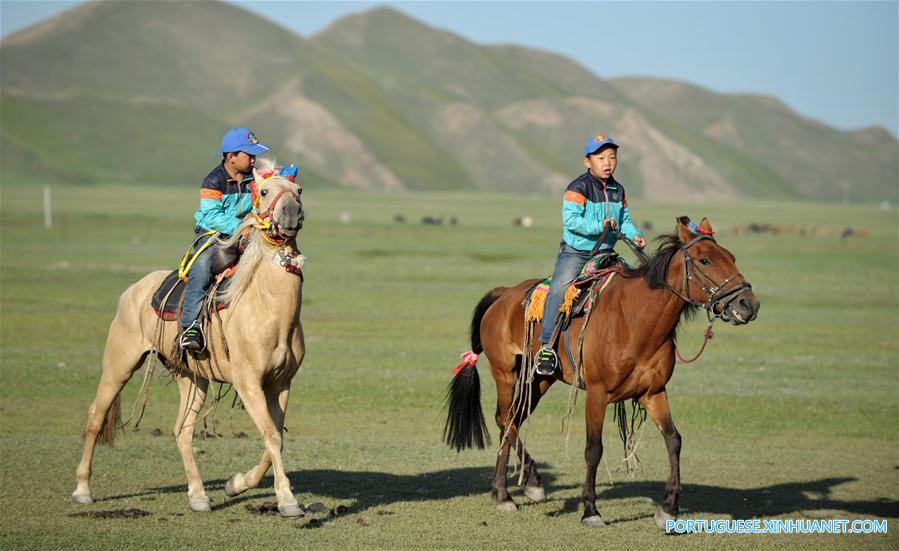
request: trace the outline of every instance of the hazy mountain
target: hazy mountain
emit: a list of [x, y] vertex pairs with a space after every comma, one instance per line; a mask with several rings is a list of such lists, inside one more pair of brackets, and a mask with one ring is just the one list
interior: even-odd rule
[[689, 84], [664, 80], [644, 79], [621, 79], [613, 81], [615, 85], [644, 108], [765, 164], [801, 196], [828, 199], [841, 199], [844, 183], [849, 185], [855, 199], [897, 198], [897, 158], [899, 154], [896, 139], [881, 127], [852, 132], [842, 132], [817, 121], [800, 116], [775, 98], [755, 95], [719, 94]]
[[644, 79], [603, 80], [571, 60], [555, 54], [514, 46], [483, 46], [426, 25], [392, 9], [380, 8], [342, 18], [308, 40], [234, 6], [213, 1], [139, 2], [98, 1], [85, 4], [0, 41], [2, 116], [0, 150], [3, 181], [121, 181], [195, 184], [216, 161], [214, 154], [220, 134], [231, 125], [251, 125], [282, 161], [299, 161], [308, 183], [372, 189], [483, 189], [558, 193], [582, 168], [580, 150], [586, 137], [604, 131], [622, 143], [620, 176], [631, 194], [656, 198], [801, 197], [838, 199], [849, 184], [853, 199], [896, 199], [897, 142], [882, 128], [845, 133], [799, 116], [771, 97], [718, 94], [682, 83]]

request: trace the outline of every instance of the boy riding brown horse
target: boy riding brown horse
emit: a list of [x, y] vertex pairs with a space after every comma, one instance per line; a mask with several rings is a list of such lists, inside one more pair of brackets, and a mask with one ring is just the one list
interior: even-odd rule
[[[472, 350], [458, 369], [448, 392], [448, 415], [445, 432], [446, 443], [458, 450], [475, 446], [483, 448], [487, 435], [481, 407], [476, 360], [481, 351], [487, 355], [497, 391], [496, 423], [503, 433], [491, 491], [500, 510], [513, 512], [517, 508], [507, 489], [506, 472], [511, 449], [514, 445], [522, 464], [526, 495], [534, 502], [546, 498], [535, 461], [526, 453], [517, 430], [553, 383], [581, 384], [586, 388], [586, 476], [583, 488], [583, 524], [589, 527], [606, 526], [596, 507], [595, 476], [603, 452], [602, 429], [607, 405], [636, 398], [664, 436], [669, 458], [669, 475], [664, 499], [655, 516], [658, 527], [677, 517], [680, 486], [679, 461], [681, 438], [670, 415], [666, 387], [675, 367], [675, 334], [683, 313], [698, 306], [707, 310], [711, 321], [718, 318], [739, 326], [755, 319], [760, 305], [749, 284], [735, 265], [735, 257], [715, 240], [710, 223], [705, 219], [697, 225], [684, 216], [677, 220], [676, 233], [660, 238], [661, 248], [637, 269], [626, 268], [604, 288], [589, 317], [572, 319], [569, 334], [562, 337], [572, 349], [579, 349], [579, 334], [583, 340], [580, 367], [564, 354], [559, 358], [561, 367], [548, 377], [531, 372], [519, 377], [524, 358], [533, 357], [539, 342], [530, 342], [530, 350], [523, 349], [526, 324], [522, 304], [526, 295], [538, 280], [527, 280], [512, 288], [497, 287], [484, 296], [474, 310], [471, 331]], [[516, 385], [518, 381], [533, 381], [522, 390], [528, 394], [516, 400]]]

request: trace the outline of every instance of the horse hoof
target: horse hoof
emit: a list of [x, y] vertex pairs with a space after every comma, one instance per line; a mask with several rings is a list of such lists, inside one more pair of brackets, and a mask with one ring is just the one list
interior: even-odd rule
[[656, 525], [659, 530], [667, 531], [666, 525], [668, 521], [672, 521], [676, 520], [676, 517], [666, 512], [660, 507], [656, 512], [654, 516], [654, 520]]
[[497, 504], [497, 509], [502, 512], [513, 512], [517, 511], [517, 505], [512, 501], [504, 501]]
[[189, 505], [190, 509], [195, 512], [210, 512], [211, 510], [210, 504], [208, 499], [189, 499]]
[[91, 495], [85, 495], [73, 494], [72, 497], [74, 501], [80, 504], [93, 504], [94, 501]]
[[292, 519], [303, 517], [305, 513], [301, 507], [297, 504], [290, 504], [286, 505], [279, 505], [278, 508], [280, 514], [283, 518]]
[[582, 524], [589, 528], [603, 528], [607, 526], [607, 525], [600, 516], [597, 515], [588, 517], [582, 519]]
[[546, 498], [546, 496], [544, 488], [539, 486], [526, 486], [524, 492], [526, 496], [531, 502], [536, 503], [543, 502]]
[[229, 497], [234, 497], [238, 495], [242, 492], [236, 490], [234, 483], [234, 479], [232, 478], [226, 482], [224, 489], [225, 494]]

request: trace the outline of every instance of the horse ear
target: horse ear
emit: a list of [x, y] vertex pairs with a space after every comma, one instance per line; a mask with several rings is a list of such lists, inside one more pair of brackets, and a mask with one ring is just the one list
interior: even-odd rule
[[257, 183], [262, 182], [263, 178], [260, 174], [255, 167], [252, 170], [252, 172], [254, 179]]
[[677, 224], [676, 228], [677, 228], [678, 237], [682, 243], [686, 243], [693, 239], [694, 236], [689, 226], [690, 221], [689, 217], [685, 216], [681, 216], [676, 219]]
[[701, 221], [699, 225], [699, 227], [709, 232], [709, 234], [710, 234], [714, 233], [711, 225], [708, 219], [704, 217]]

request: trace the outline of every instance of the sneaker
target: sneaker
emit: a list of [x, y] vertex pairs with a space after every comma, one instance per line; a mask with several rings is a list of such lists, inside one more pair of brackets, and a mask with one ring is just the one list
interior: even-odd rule
[[555, 351], [545, 346], [544, 346], [536, 353], [534, 360], [536, 374], [544, 376], [551, 376], [555, 371], [558, 364], [558, 359]]
[[196, 353], [200, 353], [204, 351], [206, 347], [205, 337], [202, 331], [201, 326], [198, 321], [194, 321], [190, 326], [183, 330], [180, 342], [181, 349]]

